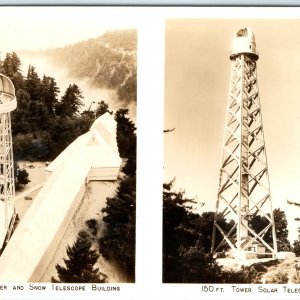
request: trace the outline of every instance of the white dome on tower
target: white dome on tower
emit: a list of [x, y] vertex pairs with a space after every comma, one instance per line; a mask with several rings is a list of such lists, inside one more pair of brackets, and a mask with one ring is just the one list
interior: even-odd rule
[[258, 52], [256, 51], [256, 47], [255, 38], [253, 33], [251, 29], [250, 29], [246, 27], [240, 29], [235, 33], [233, 41], [232, 49], [230, 57], [231, 59], [238, 55], [243, 54], [248, 54], [252, 56], [255, 60], [257, 60], [259, 56]]
[[15, 93], [15, 89], [13, 84], [11, 80], [6, 76], [2, 74], [0, 74], [0, 113], [5, 113], [13, 111], [17, 106], [17, 103]]

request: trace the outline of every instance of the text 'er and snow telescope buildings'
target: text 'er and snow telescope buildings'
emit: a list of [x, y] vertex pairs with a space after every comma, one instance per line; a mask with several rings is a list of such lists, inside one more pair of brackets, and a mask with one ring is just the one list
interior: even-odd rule
[[[240, 259], [267, 257], [275, 257], [277, 252], [275, 227], [270, 192], [269, 178], [260, 102], [257, 75], [257, 61], [259, 57], [256, 47], [254, 33], [248, 28], [241, 28], [235, 34], [230, 58], [231, 62], [231, 74], [224, 132], [222, 156], [215, 218], [213, 230], [212, 252], [217, 255], [218, 252], [224, 252], [235, 258]], [[266, 220], [264, 227], [255, 231], [251, 224], [258, 215]], [[266, 234], [271, 235], [271, 241], [267, 242], [265, 238]]]

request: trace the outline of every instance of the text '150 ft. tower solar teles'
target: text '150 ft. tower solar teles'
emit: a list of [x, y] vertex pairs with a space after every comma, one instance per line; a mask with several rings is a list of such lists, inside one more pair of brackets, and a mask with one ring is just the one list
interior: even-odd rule
[[16, 216], [14, 201], [15, 195], [15, 187], [14, 168], [13, 155], [10, 112], [17, 108], [17, 104], [14, 86], [10, 79], [0, 73], [0, 249], [4, 246], [9, 239], [12, 232]]
[[[277, 248], [273, 213], [270, 192], [268, 169], [258, 86], [256, 68], [256, 62], [259, 57], [256, 46], [253, 32], [248, 28], [242, 28], [235, 33], [232, 50], [230, 57], [232, 66], [226, 115], [222, 155], [216, 211], [213, 232], [212, 251], [217, 257], [219, 253], [226, 254], [231, 257], [241, 259], [269, 257], [276, 257]], [[253, 224], [257, 218], [265, 219], [262, 227], [258, 229]]]

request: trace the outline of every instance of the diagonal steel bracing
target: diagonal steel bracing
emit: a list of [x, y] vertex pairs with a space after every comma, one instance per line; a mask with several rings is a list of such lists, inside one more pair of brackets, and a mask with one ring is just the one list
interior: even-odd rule
[[[254, 243], [264, 246], [265, 252], [275, 256], [277, 251], [274, 221], [270, 193], [269, 177], [264, 136], [256, 68], [256, 62], [258, 55], [239, 53], [231, 56], [232, 66], [224, 132], [223, 149], [219, 180], [219, 185], [213, 233], [212, 252], [231, 250], [235, 252], [248, 251]], [[267, 224], [257, 233], [251, 225], [251, 220], [258, 215], [265, 218]], [[272, 237], [272, 244], [264, 239], [266, 233], [271, 231]], [[231, 220], [231, 226], [227, 225]]]

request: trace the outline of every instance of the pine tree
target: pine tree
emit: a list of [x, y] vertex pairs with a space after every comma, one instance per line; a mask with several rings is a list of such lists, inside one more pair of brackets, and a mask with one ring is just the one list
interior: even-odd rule
[[17, 91], [21, 88], [23, 88], [24, 82], [23, 77], [20, 70], [21, 64], [21, 62], [19, 58], [15, 52], [11, 52], [13, 53], [7, 53], [5, 58], [3, 62], [1, 64], [0, 72], [9, 77], [12, 81], [14, 85], [16, 91]]
[[87, 232], [82, 230], [79, 233], [75, 242], [72, 247], [68, 246], [67, 249], [67, 253], [68, 259], [63, 259], [66, 267], [60, 266], [58, 263], [56, 266], [57, 271], [59, 280], [56, 280], [53, 276], [51, 281], [55, 283], [105, 283], [107, 276], [100, 272], [98, 268], [94, 268], [94, 265], [97, 261], [99, 257], [95, 250], [91, 250], [91, 245], [92, 245], [90, 237]]
[[135, 131], [136, 129], [134, 123], [130, 120], [128, 116], [129, 110], [127, 109], [119, 109], [116, 113], [115, 115], [115, 119], [117, 123], [117, 143], [119, 151], [120, 156], [124, 158], [128, 158], [133, 151], [135, 151], [136, 147], [136, 136]]
[[53, 115], [55, 110], [55, 106], [58, 101], [57, 97], [59, 92], [59, 89], [56, 82], [54, 78], [49, 76], [44, 75], [41, 84], [41, 94], [42, 100], [47, 107], [50, 114]]
[[128, 109], [119, 109], [115, 115], [115, 119], [117, 123], [117, 142], [119, 153], [122, 158], [127, 158], [127, 162], [122, 171], [129, 176], [135, 176], [136, 170], [136, 128], [134, 124], [127, 115], [129, 113]]
[[72, 117], [76, 115], [79, 111], [82, 106], [84, 105], [82, 101], [83, 98], [82, 93], [78, 86], [75, 84], [72, 85], [70, 84], [65, 93], [61, 99], [61, 101], [57, 103], [55, 107], [55, 111], [58, 116], [67, 116]]
[[107, 198], [106, 207], [101, 210], [104, 214], [103, 220], [106, 225], [106, 230], [103, 237], [99, 241], [100, 251], [105, 258], [116, 263], [122, 272], [128, 276], [130, 280], [134, 281], [135, 273], [135, 231], [136, 209], [136, 177], [127, 177], [121, 181], [115, 196], [112, 198]]
[[112, 111], [109, 110], [109, 106], [105, 101], [101, 100], [101, 101], [96, 104], [98, 104], [95, 112], [95, 117], [97, 118], [106, 113], [107, 112], [111, 114], [112, 114]]
[[26, 82], [26, 90], [29, 94], [32, 102], [37, 102], [41, 100], [41, 81], [38, 75], [33, 66], [29, 65]]

